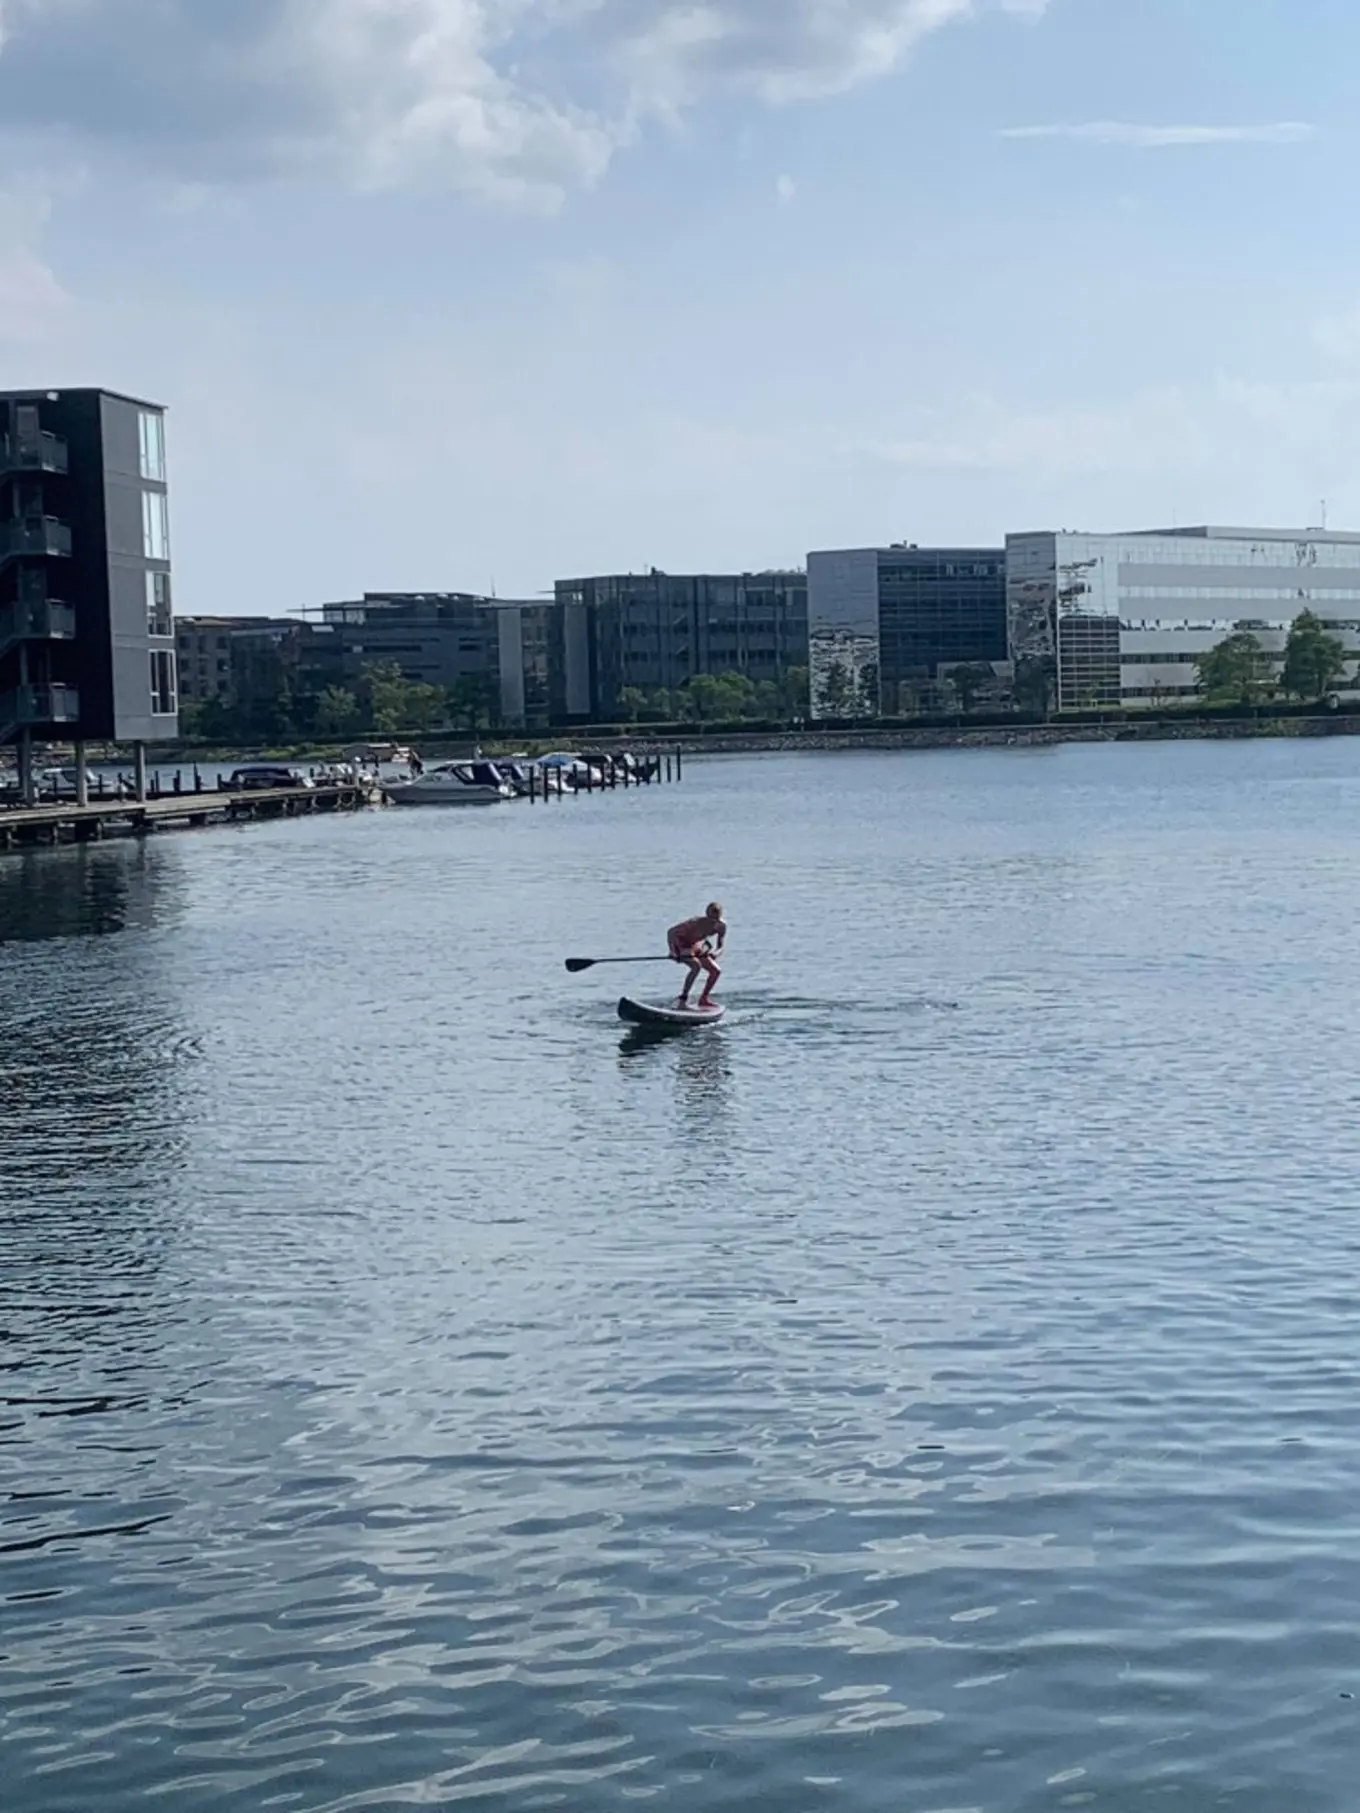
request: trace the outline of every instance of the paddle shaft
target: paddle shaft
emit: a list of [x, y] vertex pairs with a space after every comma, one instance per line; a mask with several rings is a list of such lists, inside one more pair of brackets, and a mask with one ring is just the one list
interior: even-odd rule
[[579, 973], [597, 966], [608, 964], [635, 964], [673, 961], [669, 956], [650, 955], [643, 957], [614, 957], [602, 959], [593, 959], [573, 958], [565, 960], [565, 966], [570, 973]]

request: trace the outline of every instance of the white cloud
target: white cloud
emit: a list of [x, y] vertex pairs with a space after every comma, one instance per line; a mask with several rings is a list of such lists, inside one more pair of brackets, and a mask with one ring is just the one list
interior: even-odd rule
[[1125, 395], [1104, 406], [1025, 410], [988, 394], [961, 399], [948, 418], [922, 418], [917, 433], [864, 447], [860, 456], [871, 467], [970, 476], [980, 483], [989, 478], [1003, 490], [1040, 490], [1052, 499], [1055, 520], [1068, 521], [1068, 502], [1076, 496], [1099, 496], [1107, 520], [1087, 522], [1092, 529], [1135, 527], [1127, 501], [1176, 484], [1186, 520], [1277, 520], [1306, 512], [1323, 493], [1350, 501], [1360, 495], [1360, 361], [1348, 372], [1340, 361], [1326, 376], [1313, 379], [1256, 379], [1223, 374], [1195, 383], [1164, 385]]
[[1097, 121], [1081, 123], [1032, 125], [1004, 129], [999, 136], [1011, 139], [1058, 139], [1150, 149], [1229, 144], [1297, 144], [1315, 136], [1316, 127], [1304, 122], [1280, 122], [1252, 125], [1152, 125], [1113, 121]]
[[70, 306], [70, 297], [43, 256], [39, 244], [50, 206], [45, 197], [0, 189], [0, 346], [16, 345], [28, 348], [53, 338], [65, 323]]
[[298, 175], [371, 187], [433, 183], [512, 201], [548, 203], [597, 178], [646, 116], [673, 114], [723, 90], [779, 104], [838, 92], [897, 68], [924, 37], [952, 23], [998, 13], [1034, 18], [1049, 0], [230, 0], [0, 0], [0, 120], [10, 141], [25, 133], [119, 151], [160, 175], [189, 185], [255, 176]]
[[[835, 94], [890, 71], [931, 31], [975, 15], [973, 0], [784, 0], [695, 0], [695, 4], [671, 4], [658, 0], [641, 28], [623, 33], [616, 51], [643, 103], [668, 107], [690, 103], [715, 86], [747, 90], [774, 104]], [[599, 10], [606, 15], [621, 13], [622, 7], [604, 0]]]

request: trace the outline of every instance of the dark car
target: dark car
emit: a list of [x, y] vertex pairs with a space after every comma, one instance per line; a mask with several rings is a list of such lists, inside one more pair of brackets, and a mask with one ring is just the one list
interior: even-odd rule
[[230, 776], [225, 786], [231, 791], [311, 788], [315, 783], [297, 769], [278, 764], [254, 764], [238, 768]]

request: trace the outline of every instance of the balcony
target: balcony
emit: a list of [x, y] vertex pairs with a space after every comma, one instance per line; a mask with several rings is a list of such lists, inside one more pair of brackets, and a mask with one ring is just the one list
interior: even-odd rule
[[0, 606], [0, 656], [20, 641], [63, 641], [73, 639], [76, 633], [76, 618], [74, 608], [66, 603], [40, 596], [18, 598]]
[[46, 684], [18, 688], [0, 696], [0, 736], [7, 735], [15, 729], [75, 724], [79, 717], [79, 695], [75, 689], [61, 684]]
[[0, 525], [0, 560], [19, 556], [64, 557], [72, 553], [71, 529], [54, 516], [14, 518]]
[[11, 472], [66, 474], [69, 468], [68, 446], [64, 439], [47, 432], [0, 437], [0, 472]]

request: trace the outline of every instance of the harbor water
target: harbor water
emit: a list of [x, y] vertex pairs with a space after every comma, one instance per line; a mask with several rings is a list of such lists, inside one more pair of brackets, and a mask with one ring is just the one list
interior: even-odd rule
[[[1354, 1596], [1360, 1454], [1355, 1130], [1360, 1064], [1353, 978], [1360, 896], [1360, 742], [1341, 740], [694, 760], [681, 786], [484, 810], [321, 817], [0, 859], [0, 1755], [5, 1813], [340, 1813], [413, 1807], [846, 1813], [1351, 1813], [1360, 1750], [1360, 1659]], [[675, 992], [666, 964], [565, 975], [563, 957], [644, 953], [715, 896], [732, 926], [723, 1025], [652, 1043], [618, 1025], [617, 994]]]

